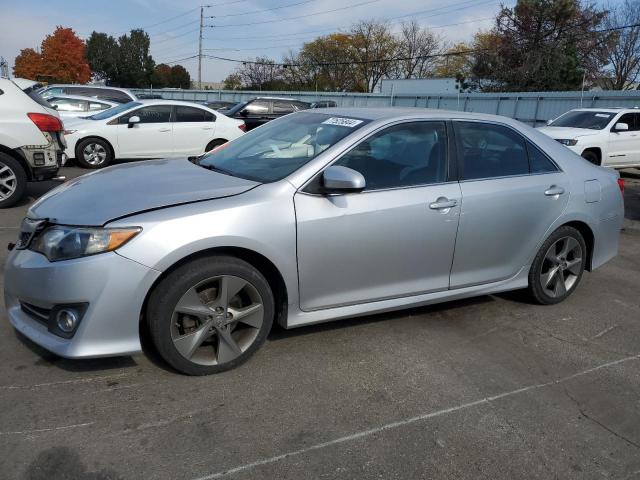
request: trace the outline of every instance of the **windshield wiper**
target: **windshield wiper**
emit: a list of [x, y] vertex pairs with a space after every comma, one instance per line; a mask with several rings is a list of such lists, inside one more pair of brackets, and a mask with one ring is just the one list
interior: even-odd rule
[[211, 171], [213, 171], [224, 174], [226, 175], [235, 177], [236, 175], [229, 171], [221, 168], [214, 165], [205, 165], [201, 163], [196, 163], [200, 166]]

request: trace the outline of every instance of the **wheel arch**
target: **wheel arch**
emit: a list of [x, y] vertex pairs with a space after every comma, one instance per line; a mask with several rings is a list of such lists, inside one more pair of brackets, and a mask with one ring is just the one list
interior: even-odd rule
[[105, 142], [108, 146], [113, 159], [117, 158], [116, 157], [114, 148], [111, 142], [107, 139], [99, 135], [88, 135], [76, 141], [74, 152], [75, 158], [79, 157], [78, 156], [78, 150], [81, 143], [89, 139], [97, 139]]
[[275, 322], [286, 327], [288, 299], [288, 291], [281, 272], [271, 260], [256, 251], [240, 247], [223, 246], [210, 248], [192, 253], [178, 260], [162, 272], [154, 282], [147, 292], [141, 308], [139, 326], [141, 343], [145, 344], [149, 334], [146, 330], [145, 314], [149, 298], [156, 287], [164, 278], [176, 269], [188, 262], [204, 257], [215, 255], [221, 255], [232, 256], [245, 261], [262, 273], [271, 287], [273, 293], [276, 310]]
[[208, 142], [205, 148], [205, 152], [211, 151], [209, 150], [216, 147], [209, 147], [213, 144], [220, 142], [220, 145], [227, 143], [228, 143], [229, 140], [226, 139], [221, 137], [217, 137], [219, 138], [215, 138]]
[[587, 247], [587, 260], [584, 268], [588, 271], [592, 271], [592, 263], [593, 255], [595, 244], [595, 236], [593, 231], [590, 226], [586, 223], [582, 221], [577, 220], [573, 220], [565, 223], [559, 226], [558, 228], [565, 226], [574, 228], [580, 232], [584, 239]]
[[31, 169], [26, 160], [22, 155], [15, 150], [0, 144], [0, 152], [5, 154], [16, 160], [23, 168], [27, 176], [28, 181], [32, 181], [32, 173]]
[[602, 149], [599, 147], [588, 147], [590, 148], [585, 148], [582, 153], [588, 152], [592, 152], [596, 155], [598, 159], [599, 165], [602, 165]]

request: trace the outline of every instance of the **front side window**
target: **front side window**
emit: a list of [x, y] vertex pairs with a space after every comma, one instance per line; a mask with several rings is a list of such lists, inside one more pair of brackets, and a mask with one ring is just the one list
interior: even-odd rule
[[176, 106], [176, 122], [209, 122], [214, 121], [214, 117], [211, 113], [199, 108], [183, 106]]
[[344, 166], [358, 171], [366, 178], [366, 190], [371, 190], [422, 185], [445, 182], [447, 175], [446, 166], [447, 136], [444, 122], [413, 122], [392, 126], [363, 141], [337, 161], [335, 165]]
[[601, 130], [605, 128], [614, 117], [616, 113], [601, 111], [569, 111], [549, 124], [550, 127], [561, 127], [578, 128], [596, 130]]
[[615, 123], [626, 123], [630, 129], [627, 131], [636, 131], [640, 130], [640, 114], [634, 113], [628, 113], [621, 116]]
[[172, 106], [168, 105], [156, 105], [145, 107], [135, 110], [124, 115], [119, 119], [119, 123], [128, 123], [130, 118], [137, 115], [140, 119], [140, 124], [157, 123], [167, 123], [171, 121], [171, 116]]
[[269, 102], [265, 101], [256, 101], [248, 103], [244, 109], [251, 115], [265, 114], [269, 112]]
[[462, 180], [468, 180], [522, 175], [529, 174], [529, 163], [524, 139], [511, 129], [499, 125], [476, 122], [456, 122], [456, 140], [458, 144], [458, 152], [462, 160]]
[[270, 122], [261, 127], [242, 136], [201, 158], [199, 163], [202, 167], [223, 172], [230, 175], [265, 183], [277, 181], [289, 175], [341, 140], [357, 131], [369, 122], [369, 120], [341, 117], [316, 113], [300, 112]]
[[111, 107], [107, 104], [102, 103], [98, 102], [89, 102], [89, 111], [95, 111], [104, 110], [109, 108]]

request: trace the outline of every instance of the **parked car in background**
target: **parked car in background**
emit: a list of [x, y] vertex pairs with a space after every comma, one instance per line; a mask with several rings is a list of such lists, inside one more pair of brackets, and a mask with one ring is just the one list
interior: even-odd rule
[[222, 112], [226, 112], [238, 104], [238, 102], [223, 101], [220, 100], [216, 101], [208, 101], [204, 103], [209, 107], [214, 110]]
[[541, 304], [560, 303], [575, 291], [585, 271], [597, 269], [617, 254], [623, 211], [622, 181], [616, 171], [591, 166], [550, 138], [515, 120], [489, 115], [421, 109], [341, 109], [309, 110], [278, 119], [195, 161], [163, 161], [123, 165], [72, 180], [41, 199], [30, 208], [16, 247], [6, 260], [5, 301], [9, 319], [17, 330], [44, 348], [64, 357], [79, 358], [132, 354], [141, 350], [141, 335], [150, 340], [162, 357], [179, 372], [200, 376], [234, 368], [249, 358], [265, 341], [274, 321], [287, 328], [517, 289], [527, 289], [532, 299]]
[[272, 120], [291, 113], [311, 108], [311, 104], [297, 100], [286, 98], [264, 97], [257, 97], [246, 102], [240, 103], [226, 111], [224, 114], [230, 117], [243, 120], [246, 125], [247, 131], [251, 130]]
[[244, 122], [229, 118], [204, 106], [198, 106], [189, 102], [166, 100], [143, 100], [123, 104], [92, 116], [68, 122], [65, 137], [68, 145], [66, 150], [68, 157], [76, 159], [77, 163], [86, 168], [102, 168], [108, 165], [116, 158], [141, 159], [197, 156], [244, 134]]
[[27, 182], [46, 180], [56, 177], [59, 167], [63, 162], [63, 153], [65, 146], [63, 132], [63, 124], [58, 114], [37, 92], [38, 84], [34, 81], [16, 78], [12, 80], [0, 77], [0, 208], [5, 208], [15, 204], [24, 194]]
[[569, 111], [538, 130], [550, 136], [587, 160], [596, 165], [618, 168], [640, 167], [640, 109], [610, 108], [583, 108]]
[[40, 91], [41, 96], [46, 99], [56, 95], [73, 95], [93, 98], [111, 101], [118, 103], [125, 103], [137, 100], [137, 97], [127, 89], [112, 87], [108, 87], [84, 85], [58, 85], [54, 84], [43, 88]]
[[311, 108], [332, 108], [337, 107], [337, 103], [335, 101], [327, 100], [323, 100], [321, 101], [313, 102], [310, 107]]
[[138, 93], [140, 94], [136, 94], [137, 99], [141, 99], [139, 100], [146, 99], [163, 99], [162, 95], [158, 94], [148, 93]]
[[65, 95], [54, 95], [46, 99], [51, 106], [56, 109], [63, 119], [81, 117], [92, 115], [121, 104], [116, 102], [79, 96]]

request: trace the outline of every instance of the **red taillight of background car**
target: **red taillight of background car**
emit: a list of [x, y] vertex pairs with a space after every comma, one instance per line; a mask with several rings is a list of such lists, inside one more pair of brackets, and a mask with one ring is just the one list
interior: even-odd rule
[[624, 179], [620, 178], [618, 178], [617, 181], [619, 187], [622, 194], [624, 194], [625, 184]]
[[63, 131], [63, 125], [60, 119], [52, 115], [39, 113], [27, 113], [27, 115], [36, 126], [43, 132], [58, 132]]
[[243, 123], [239, 125], [238, 124], [238, 128], [244, 132], [248, 131], [247, 130], [246, 125], [247, 124]]

